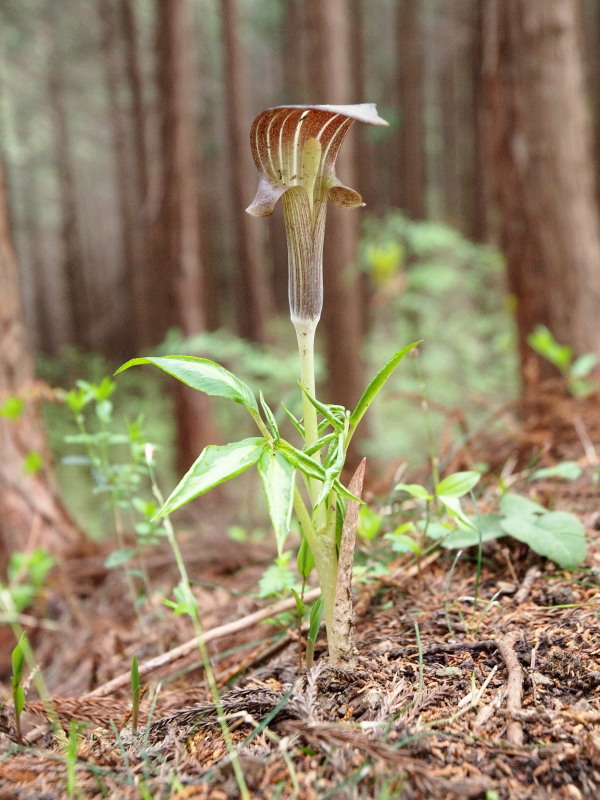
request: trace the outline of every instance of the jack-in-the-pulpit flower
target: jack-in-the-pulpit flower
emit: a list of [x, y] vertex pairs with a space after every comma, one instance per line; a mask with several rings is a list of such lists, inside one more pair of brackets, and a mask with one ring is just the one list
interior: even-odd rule
[[327, 201], [349, 208], [363, 205], [360, 194], [340, 182], [335, 171], [335, 162], [341, 145], [354, 120], [376, 125], [388, 125], [378, 114], [373, 104], [348, 105], [281, 106], [265, 110], [255, 120], [251, 129], [251, 151], [259, 173], [259, 186], [254, 200], [246, 211], [255, 216], [265, 216], [272, 213], [278, 198], [282, 198], [288, 246], [290, 311], [293, 323], [318, 323], [323, 303], [323, 246]]

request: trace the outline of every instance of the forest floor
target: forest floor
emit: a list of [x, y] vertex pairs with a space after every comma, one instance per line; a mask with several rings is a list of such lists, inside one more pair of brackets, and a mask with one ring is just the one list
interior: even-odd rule
[[[297, 632], [290, 619], [256, 599], [257, 580], [273, 556], [265, 544], [237, 544], [223, 536], [223, 509], [212, 508], [192, 536], [184, 537], [183, 548], [200, 608], [225, 715], [251, 797], [314, 800], [330, 798], [485, 799], [600, 798], [600, 546], [597, 472], [600, 466], [600, 398], [573, 399], [551, 390], [503, 412], [505, 434], [478, 434], [452, 456], [451, 470], [466, 469], [483, 460], [515, 490], [548, 506], [573, 512], [583, 522], [589, 541], [585, 564], [566, 573], [508, 537], [485, 544], [479, 578], [474, 557], [455, 560], [455, 552], [437, 551], [416, 564], [406, 558], [388, 563], [389, 574], [356, 586], [357, 664], [354, 668], [329, 666], [322, 657], [324, 642], [317, 642], [317, 664], [308, 673], [302, 669]], [[53, 712], [68, 733], [71, 719], [85, 724], [70, 739], [51, 732], [43, 702], [26, 703], [25, 746], [17, 745], [10, 702], [1, 714], [0, 800], [110, 797], [227, 800], [240, 796], [188, 617], [169, 614], [156, 593], [134, 611], [120, 571], [103, 569], [103, 552], [71, 559], [60, 566], [40, 605], [31, 610], [28, 630], [42, 674], [52, 696]], [[541, 467], [575, 459], [583, 469], [579, 479], [527, 483], [524, 476], [533, 456]], [[154, 586], [162, 590], [176, 582], [171, 554], [159, 548], [144, 557]], [[149, 687], [142, 701], [137, 733], [131, 730], [130, 664], [137, 653], [142, 682]], [[6, 628], [0, 644], [5, 686], [10, 686], [11, 632]], [[498, 479], [490, 480], [479, 502], [486, 509], [497, 501]]]

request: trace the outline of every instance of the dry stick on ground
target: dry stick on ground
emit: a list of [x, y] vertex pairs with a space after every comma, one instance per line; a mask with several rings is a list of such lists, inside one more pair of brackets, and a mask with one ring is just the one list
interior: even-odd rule
[[523, 731], [521, 723], [512, 716], [521, 711], [522, 705], [523, 681], [523, 671], [515, 651], [515, 638], [511, 635], [496, 638], [497, 645], [506, 666], [508, 673], [507, 690], [507, 709], [509, 716], [506, 738], [509, 744], [516, 746], [523, 746]]
[[[246, 629], [259, 622], [289, 610], [296, 606], [296, 601], [293, 597], [259, 610], [240, 619], [212, 629], [205, 632], [202, 637], [205, 644]], [[139, 677], [143, 678], [153, 671], [177, 661], [197, 649], [201, 637], [194, 638], [167, 652], [149, 660], [139, 664]], [[105, 696], [118, 689], [128, 686], [131, 680], [131, 672], [128, 670], [83, 696], [88, 697]], [[317, 598], [320, 593], [320, 589], [316, 588], [305, 593], [304, 600], [309, 602]]]
[[520, 586], [513, 598], [514, 604], [518, 605], [522, 603], [527, 599], [536, 580], [540, 574], [540, 569], [536, 566], [534, 566], [528, 569]]

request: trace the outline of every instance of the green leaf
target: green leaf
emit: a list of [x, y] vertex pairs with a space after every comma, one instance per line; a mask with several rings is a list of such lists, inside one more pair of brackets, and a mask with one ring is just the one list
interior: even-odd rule
[[302, 599], [296, 590], [292, 588], [291, 592], [294, 597], [296, 604], [296, 610], [299, 620], [302, 620], [306, 611], [306, 606]]
[[122, 566], [131, 560], [135, 553], [134, 549], [122, 548], [109, 553], [104, 562], [104, 567], [107, 569], [113, 569]]
[[279, 429], [274, 415], [264, 399], [262, 390], [259, 395], [260, 403], [264, 413], [270, 431], [274, 438], [276, 444], [280, 437]]
[[444, 496], [461, 497], [470, 492], [480, 479], [481, 473], [474, 471], [464, 471], [455, 473], [450, 475], [445, 478], [438, 484], [436, 492], [438, 496]]
[[574, 378], [586, 378], [598, 363], [598, 356], [594, 353], [586, 353], [575, 359], [570, 368], [570, 375]]
[[25, 649], [24, 645], [25, 633], [22, 633], [19, 641], [11, 653], [12, 679], [14, 687], [21, 681], [24, 670], [25, 662]]
[[308, 393], [304, 387], [300, 383], [300, 387], [310, 402], [315, 408], [329, 423], [336, 431], [340, 431], [344, 429], [344, 420], [339, 418], [331, 409], [327, 404], [322, 403]]
[[230, 399], [258, 413], [258, 408], [255, 396], [251, 389], [231, 372], [215, 362], [205, 359], [188, 356], [167, 356], [161, 357], [136, 358], [127, 362], [118, 369], [115, 374], [119, 373], [132, 366], [147, 364], [153, 364], [182, 382], [191, 387], [212, 396], [218, 396]]
[[268, 508], [276, 539], [278, 555], [281, 556], [284, 544], [289, 534], [293, 503], [295, 475], [295, 468], [283, 454], [269, 448], [264, 450], [258, 462], [258, 469], [266, 496]]
[[541, 505], [522, 496], [510, 493], [506, 493], [501, 499], [500, 504], [501, 511], [505, 517], [530, 517], [547, 513], [547, 509]]
[[321, 624], [324, 610], [323, 605], [323, 595], [321, 594], [312, 605], [309, 618], [309, 624], [308, 641], [314, 644], [317, 639]]
[[409, 484], [399, 483], [395, 485], [394, 490], [406, 492], [415, 499], [432, 500], [433, 498], [426, 488], [418, 484]]
[[497, 538], [501, 538], [507, 534], [502, 528], [501, 524], [503, 517], [499, 514], [488, 514], [481, 515], [471, 520], [473, 527], [469, 529], [454, 530], [446, 535], [441, 542], [442, 546], [448, 549], [461, 549], [478, 545]]
[[303, 580], [307, 579], [312, 571], [315, 563], [313, 554], [306, 538], [303, 536], [297, 556], [297, 568], [299, 573]]
[[462, 511], [460, 500], [458, 497], [450, 495], [438, 495], [438, 499], [444, 506], [453, 520], [454, 520], [461, 526], [468, 528], [473, 528], [473, 523], [469, 517]]
[[278, 450], [283, 453], [288, 460], [305, 475], [319, 480], [324, 481], [326, 476], [324, 468], [305, 453], [295, 448], [284, 440], [280, 440], [277, 446]]
[[547, 478], [559, 478], [572, 481], [578, 480], [582, 473], [582, 469], [575, 461], [566, 461], [550, 467], [542, 468], [537, 470], [531, 475], [530, 480], [537, 480]]
[[259, 460], [266, 441], [264, 438], [253, 437], [223, 446], [209, 446], [204, 449], [199, 457], [179, 483], [155, 517], [160, 517], [179, 508], [188, 502], [218, 485], [240, 474]]
[[565, 569], [572, 569], [580, 564], [584, 560], [587, 550], [585, 534], [583, 527], [579, 520], [571, 514], [564, 512], [547, 512], [537, 518], [511, 517], [502, 520], [501, 525], [504, 531], [518, 540], [525, 543], [537, 553], [550, 559]]
[[357, 534], [363, 539], [367, 541], [372, 541], [376, 537], [380, 530], [382, 525], [382, 517], [378, 513], [374, 511], [367, 505], [363, 505], [359, 510], [357, 529]]
[[396, 353], [378, 373], [369, 384], [360, 399], [355, 409], [350, 416], [350, 424], [347, 442], [348, 443], [354, 431], [376, 396], [385, 383], [405, 356], [421, 342], [417, 341], [408, 345]]
[[25, 457], [23, 467], [25, 473], [29, 475], [35, 474], [41, 470], [44, 464], [43, 456], [38, 451], [29, 451]]
[[20, 417], [25, 407], [25, 402], [22, 398], [15, 396], [8, 396], [0, 408], [0, 416], [13, 421]]

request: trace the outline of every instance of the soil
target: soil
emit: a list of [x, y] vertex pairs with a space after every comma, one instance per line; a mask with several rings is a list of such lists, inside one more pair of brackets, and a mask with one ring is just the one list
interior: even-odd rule
[[[224, 536], [224, 509], [203, 505], [202, 518], [181, 538], [229, 731], [250, 797], [276, 799], [370, 798], [520, 800], [600, 798], [600, 557], [597, 489], [600, 437], [599, 397], [572, 399], [559, 387], [549, 386], [499, 415], [504, 427], [490, 425], [441, 458], [449, 472], [487, 462], [492, 471], [479, 503], [486, 511], [497, 503], [499, 482], [547, 506], [575, 513], [584, 524], [590, 542], [585, 564], [568, 574], [508, 538], [485, 544], [480, 574], [474, 553], [435, 551], [417, 563], [407, 557], [388, 563], [388, 575], [355, 585], [357, 663], [339, 666], [327, 664], [323, 641], [317, 641], [315, 665], [307, 672], [302, 663], [303, 642], [286, 600], [271, 607], [256, 599], [257, 580], [273, 556], [268, 546], [233, 543]], [[15, 643], [9, 628], [1, 629], [5, 705], [1, 714], [0, 798], [155, 798], [227, 800], [241, 796], [189, 618], [166, 611], [161, 599], [177, 581], [171, 554], [159, 546], [143, 556], [151, 584], [144, 587], [146, 599], [134, 611], [121, 572], [103, 568], [104, 552], [61, 563], [43, 597], [23, 620], [52, 702], [40, 701], [31, 685], [24, 715], [24, 742], [19, 745], [10, 698], [10, 651]], [[577, 481], [527, 482], [532, 466], [551, 466], [566, 460], [576, 460], [583, 472]], [[145, 690], [135, 730], [131, 714], [130, 665], [135, 653]]]

